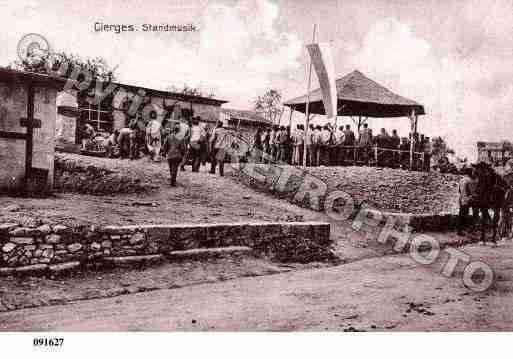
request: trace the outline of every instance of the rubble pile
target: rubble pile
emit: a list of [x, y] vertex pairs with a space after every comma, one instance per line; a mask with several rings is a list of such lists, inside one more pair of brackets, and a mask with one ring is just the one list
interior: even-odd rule
[[[300, 176], [296, 174], [289, 177], [287, 183], [281, 190], [277, 190], [278, 178], [280, 174], [277, 166], [257, 165], [260, 177], [265, 179], [264, 183], [240, 171], [234, 171], [233, 176], [252, 188], [272, 194], [277, 197], [295, 201], [294, 197], [307, 175], [315, 177], [327, 185], [327, 194], [337, 190], [349, 194], [358, 208], [364, 203], [370, 207], [384, 211], [394, 213], [425, 214], [457, 213], [458, 207], [458, 184], [461, 178], [460, 176], [451, 174], [442, 174], [438, 172], [416, 172], [397, 169], [353, 166], [347, 167], [322, 167], [308, 168], [305, 175]], [[299, 205], [310, 208], [304, 197]], [[301, 173], [299, 167], [297, 173]]]
[[86, 157], [74, 158], [77, 155], [63, 154], [57, 154], [55, 160], [55, 171], [54, 190], [58, 192], [71, 192], [96, 195], [106, 195], [120, 193], [142, 193], [147, 192], [156, 187], [149, 183], [145, 183], [139, 178], [133, 176], [128, 173], [123, 173], [114, 169], [109, 168], [108, 163], [103, 166], [96, 163], [90, 164]]
[[458, 184], [461, 177], [453, 174], [442, 174], [438, 172], [418, 172], [387, 168], [359, 167], [320, 167], [309, 169], [309, 173], [325, 182], [328, 186], [328, 190], [340, 190], [350, 194], [356, 203], [366, 202], [371, 207], [387, 211], [419, 214], [424, 213], [440, 213], [444, 212], [457, 213], [458, 205]]
[[300, 263], [323, 262], [339, 262], [340, 260], [329, 246], [319, 244], [318, 242], [307, 238], [299, 238], [291, 237], [286, 240], [274, 241], [264, 241], [258, 244], [254, 249], [258, 252], [263, 253], [273, 261], [285, 263]]

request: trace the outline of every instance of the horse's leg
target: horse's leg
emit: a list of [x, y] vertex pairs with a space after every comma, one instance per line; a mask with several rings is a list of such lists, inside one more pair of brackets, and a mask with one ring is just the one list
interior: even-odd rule
[[487, 212], [487, 209], [483, 208], [480, 208], [479, 211], [481, 216], [480, 217], [479, 221], [480, 221], [479, 225], [481, 232], [480, 236], [480, 240], [484, 245], [485, 239], [485, 231], [486, 221], [486, 217], [485, 213]]
[[497, 235], [499, 222], [500, 212], [500, 207], [497, 207], [492, 210], [494, 211], [493, 218], [493, 223], [492, 221], [493, 228], [493, 232], [492, 241], [496, 246], [497, 240]]

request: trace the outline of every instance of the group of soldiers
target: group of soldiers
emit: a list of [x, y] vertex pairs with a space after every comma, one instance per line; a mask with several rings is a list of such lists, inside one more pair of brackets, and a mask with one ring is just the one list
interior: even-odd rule
[[[138, 123], [134, 121], [127, 127], [115, 130], [110, 134], [102, 138], [100, 147], [107, 157], [117, 157], [134, 160], [146, 155], [156, 162], [164, 158], [169, 162], [171, 180], [170, 184], [175, 187], [178, 170], [184, 171], [186, 164], [192, 163], [192, 172], [199, 172], [200, 166], [205, 165], [208, 160], [211, 164], [210, 173], [215, 174], [217, 168], [220, 175], [224, 176], [224, 164], [225, 160], [224, 151], [220, 150], [224, 146], [225, 130], [221, 121], [217, 122], [216, 126], [212, 129], [207, 128], [198, 116], [191, 119], [173, 120], [167, 120], [162, 123], [156, 120], [151, 120], [145, 127], [140, 127]], [[83, 131], [82, 144], [82, 149], [86, 150], [97, 136], [92, 125], [86, 124]]]
[[295, 130], [291, 131], [289, 126], [273, 126], [267, 129], [258, 129], [254, 137], [253, 146], [263, 154], [262, 158], [256, 160], [288, 163], [294, 165], [302, 165], [306, 145], [306, 166], [336, 166], [352, 164], [374, 164], [381, 167], [404, 168], [410, 168], [410, 144], [413, 136], [414, 144], [414, 169], [428, 171], [430, 160], [430, 138], [416, 132], [408, 137], [399, 137], [396, 129], [393, 130], [391, 136], [383, 127], [378, 135], [374, 136], [371, 130], [365, 122], [357, 137], [349, 125], [341, 126], [335, 130], [328, 122], [324, 126], [310, 124], [308, 134], [305, 140], [305, 126], [299, 123]]

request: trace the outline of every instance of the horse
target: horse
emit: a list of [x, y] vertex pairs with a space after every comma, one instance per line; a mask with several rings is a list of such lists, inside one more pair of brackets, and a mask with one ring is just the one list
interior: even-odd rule
[[509, 186], [500, 175], [496, 173], [492, 166], [480, 161], [477, 165], [473, 165], [473, 169], [474, 175], [477, 180], [476, 197], [474, 205], [480, 211], [480, 228], [481, 230], [480, 239], [484, 244], [485, 240], [486, 224], [490, 220], [489, 209], [493, 210], [493, 218], [492, 222], [493, 230], [492, 242], [496, 245], [497, 241], [497, 235], [499, 227], [499, 220], [502, 213], [507, 205], [506, 196], [509, 190]]

